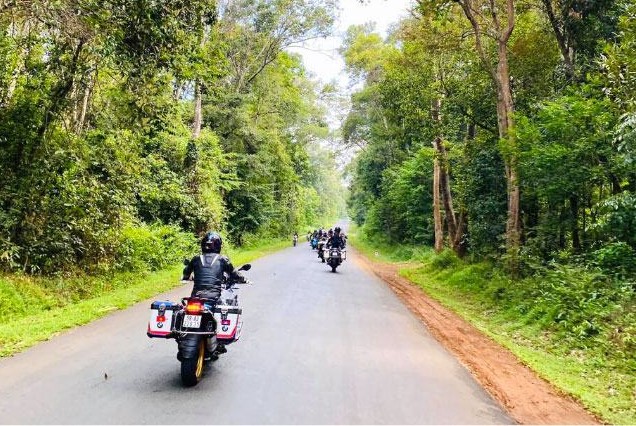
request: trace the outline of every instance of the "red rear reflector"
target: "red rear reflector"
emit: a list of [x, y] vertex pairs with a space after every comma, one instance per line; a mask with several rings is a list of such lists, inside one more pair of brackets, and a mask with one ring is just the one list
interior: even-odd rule
[[163, 316], [157, 316], [156, 319], [157, 322], [165, 322], [165, 316], [161, 315]]
[[222, 325], [230, 325], [231, 323], [231, 321], [226, 319], [225, 319], [221, 321]]

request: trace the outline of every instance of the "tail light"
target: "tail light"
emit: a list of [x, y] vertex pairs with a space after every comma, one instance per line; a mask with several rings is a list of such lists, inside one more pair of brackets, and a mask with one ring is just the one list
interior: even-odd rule
[[231, 321], [227, 319], [223, 319], [221, 322], [222, 325], [225, 326], [227, 325], [228, 327], [231, 323]]
[[159, 322], [165, 322], [165, 317], [164, 315], [160, 315], [156, 317], [156, 321]]
[[188, 302], [185, 309], [188, 314], [201, 314], [203, 310], [203, 306], [201, 302], [199, 301], [188, 301]]

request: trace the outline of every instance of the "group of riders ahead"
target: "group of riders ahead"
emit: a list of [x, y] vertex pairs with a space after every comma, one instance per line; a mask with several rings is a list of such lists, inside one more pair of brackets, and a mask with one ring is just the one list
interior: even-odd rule
[[[229, 275], [232, 279], [238, 282], [246, 282], [245, 278], [234, 267], [228, 257], [221, 255], [222, 241], [221, 236], [215, 232], [207, 232], [201, 241], [201, 255], [194, 256], [184, 270], [182, 279], [187, 280], [193, 277], [194, 283], [192, 295], [214, 301], [219, 298], [221, 291], [221, 286], [224, 279], [224, 273]], [[322, 250], [331, 248], [344, 249], [346, 245], [346, 237], [339, 226], [327, 231], [322, 228], [308, 232], [307, 238], [313, 249], [319, 250], [319, 257], [325, 262]], [[294, 240], [297, 241], [297, 233]]]
[[[186, 260], [181, 281], [193, 280], [193, 285], [191, 297], [203, 300], [207, 309], [213, 310], [221, 297], [222, 289], [225, 288], [226, 282], [233, 283], [250, 283], [239, 270], [235, 269], [230, 260], [227, 256], [221, 255], [221, 251], [223, 243], [220, 234], [210, 231], [205, 234], [200, 242], [201, 254], [195, 256], [190, 260]], [[324, 250], [337, 250], [338, 254], [345, 248], [346, 239], [339, 226], [326, 231], [321, 228], [313, 232], [308, 232], [307, 237], [314, 249], [318, 250], [318, 256], [325, 262]], [[219, 342], [214, 351], [216, 355], [227, 352], [223, 343]], [[337, 262], [331, 265], [331, 258], [328, 262], [334, 273], [337, 266], [342, 262], [342, 258], [338, 257]], [[205, 359], [211, 359], [212, 351], [206, 350]], [[294, 233], [294, 246], [297, 242], [298, 234]], [[181, 348], [178, 356], [181, 356]]]
[[[341, 228], [336, 226], [335, 228], [327, 230], [323, 229], [322, 227], [312, 232], [308, 231], [306, 238], [312, 249], [317, 251], [318, 258], [324, 263], [329, 262], [335, 272], [335, 266], [339, 265], [344, 258], [341, 258], [341, 251], [345, 249], [346, 245], [346, 237]], [[332, 254], [338, 257], [337, 264], [331, 265], [330, 258]], [[328, 258], [324, 256], [326, 251]]]

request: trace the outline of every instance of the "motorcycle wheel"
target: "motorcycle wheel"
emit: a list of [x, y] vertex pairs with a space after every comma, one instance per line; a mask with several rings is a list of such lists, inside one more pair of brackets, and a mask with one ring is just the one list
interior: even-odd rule
[[203, 370], [205, 351], [205, 339], [201, 339], [198, 344], [197, 358], [183, 359], [181, 363], [181, 377], [183, 385], [189, 387], [196, 385], [202, 376]]
[[331, 266], [332, 270], [331, 268], [332, 273], [335, 273], [336, 271], [337, 266]]

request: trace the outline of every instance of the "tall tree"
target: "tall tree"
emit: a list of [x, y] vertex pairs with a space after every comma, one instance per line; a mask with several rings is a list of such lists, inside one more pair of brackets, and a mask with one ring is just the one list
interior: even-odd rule
[[[514, 0], [454, 0], [453, 2], [433, 0], [418, 0], [419, 7], [425, 13], [432, 8], [446, 10], [451, 4], [457, 4], [472, 27], [474, 36], [475, 46], [483, 67], [489, 74], [495, 86], [497, 95], [497, 111], [499, 135], [501, 141], [506, 170], [508, 207], [508, 215], [506, 225], [506, 242], [510, 257], [510, 267], [514, 272], [518, 267], [517, 257], [521, 241], [520, 196], [520, 186], [518, 172], [518, 150], [514, 132], [514, 104], [511, 86], [508, 51], [508, 44], [514, 30], [516, 14]], [[492, 40], [490, 44], [487, 39]]]

